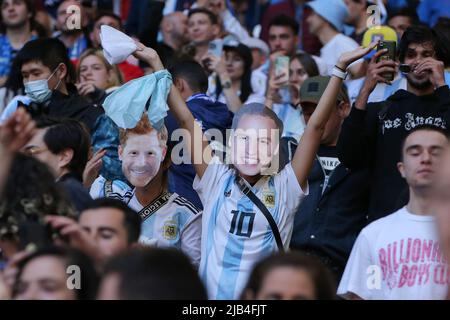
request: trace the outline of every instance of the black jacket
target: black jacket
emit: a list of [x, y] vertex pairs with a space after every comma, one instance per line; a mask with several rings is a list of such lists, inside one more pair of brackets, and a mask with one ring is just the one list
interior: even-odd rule
[[401, 152], [401, 145], [408, 132], [415, 127], [422, 124], [431, 124], [447, 129], [450, 122], [450, 91], [448, 86], [444, 86], [437, 89], [433, 94], [422, 96], [417, 96], [405, 90], [400, 90], [383, 102], [375, 103], [369, 103], [364, 111], [353, 108], [349, 116], [344, 122], [337, 147], [340, 161], [350, 169], [369, 168], [371, 173], [371, 188], [369, 212], [369, 221], [375, 220], [396, 211], [408, 202], [408, 189], [405, 181], [400, 175], [397, 168], [397, 164], [400, 160]]
[[341, 164], [334, 169], [325, 188], [325, 175], [320, 161], [316, 159], [308, 179], [309, 195], [302, 201], [294, 220], [293, 234], [290, 247], [296, 249], [307, 251], [313, 251], [320, 256], [324, 256], [332, 261], [331, 265], [335, 266], [343, 272], [354, 242], [360, 231], [366, 224], [369, 191], [368, 170], [350, 170]]
[[99, 106], [95, 106], [78, 94], [74, 85], [68, 84], [68, 95], [66, 95], [57, 90], [53, 91], [51, 99], [40, 106], [40, 110], [35, 116], [44, 115], [57, 118], [67, 118], [79, 120], [84, 123], [91, 132], [93, 129], [96, 122], [100, 115], [104, 114], [104, 109]]

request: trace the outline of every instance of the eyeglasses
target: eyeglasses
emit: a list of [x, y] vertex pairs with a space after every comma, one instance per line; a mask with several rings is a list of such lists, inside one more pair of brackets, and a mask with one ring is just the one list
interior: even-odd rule
[[40, 147], [36, 146], [32, 146], [27, 148], [22, 152], [26, 155], [29, 156], [35, 156], [39, 154], [49, 150], [48, 148]]

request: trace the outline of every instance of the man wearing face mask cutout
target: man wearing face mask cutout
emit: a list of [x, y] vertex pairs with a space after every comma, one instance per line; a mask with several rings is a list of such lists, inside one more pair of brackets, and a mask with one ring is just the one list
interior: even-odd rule
[[63, 43], [55, 39], [37, 39], [26, 44], [18, 54], [16, 61], [21, 72], [25, 89], [26, 96], [19, 96], [14, 98], [6, 108], [0, 118], [0, 123], [2, 123], [12, 115], [19, 106], [24, 106], [34, 117], [44, 114], [58, 118], [66, 117], [78, 120], [82, 122], [92, 131], [97, 118], [104, 113], [103, 109], [91, 105], [78, 94], [75, 87], [71, 82], [75, 78], [73, 68], [67, 55], [67, 51]]
[[95, 180], [90, 190], [93, 199], [105, 197], [118, 199], [126, 203], [129, 207], [138, 212], [142, 220], [142, 224], [140, 242], [147, 245], [152, 245], [160, 247], [174, 247], [180, 249], [191, 258], [194, 265], [198, 266], [200, 260], [201, 218], [202, 214], [191, 202], [175, 193], [169, 193], [167, 189], [168, 171], [170, 164], [170, 153], [167, 149], [168, 132], [165, 126], [158, 131], [152, 127], [145, 113], [134, 129], [120, 129], [120, 145], [118, 151], [119, 157], [122, 162], [122, 172], [126, 178], [135, 189], [131, 189], [127, 184], [119, 180], [107, 180], [101, 176]]

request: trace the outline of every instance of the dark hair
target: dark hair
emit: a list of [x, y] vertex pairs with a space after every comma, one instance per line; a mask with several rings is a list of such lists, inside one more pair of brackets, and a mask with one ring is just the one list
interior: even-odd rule
[[66, 82], [73, 82], [76, 78], [74, 68], [68, 56], [67, 49], [63, 43], [59, 40], [54, 38], [45, 38], [41, 39], [38, 39], [27, 42], [17, 55], [17, 60], [18, 68], [21, 69], [24, 64], [32, 61], [36, 61], [40, 62], [52, 71], [53, 71], [61, 64], [65, 64], [68, 70], [66, 78]]
[[412, 26], [405, 30], [400, 42], [398, 51], [399, 53], [399, 58], [400, 62], [404, 62], [405, 57], [408, 47], [412, 43], [422, 44], [425, 43], [430, 42], [435, 50], [437, 59], [443, 62], [445, 58], [440, 45], [439, 40], [434, 30], [426, 26], [419, 25], [417, 26]]
[[93, 27], [101, 18], [105, 17], [109, 17], [115, 20], [119, 23], [120, 29], [121, 30], [123, 29], [123, 25], [121, 17], [117, 15], [113, 12], [109, 11], [99, 11], [96, 15], [94, 22], [92, 25]]
[[21, 154], [17, 154], [13, 162], [0, 202], [0, 236], [17, 234], [19, 224], [23, 222], [32, 220], [37, 221], [41, 220], [44, 216], [49, 214], [75, 217], [75, 210], [67, 195], [64, 190], [57, 186], [54, 176], [46, 165], [35, 159]]
[[127, 237], [129, 245], [138, 241], [141, 231], [141, 219], [136, 211], [132, 209], [122, 201], [116, 199], [106, 198], [100, 198], [98, 199], [92, 200], [80, 215], [81, 216], [84, 212], [88, 210], [92, 210], [104, 208], [111, 208], [119, 210], [123, 213], [123, 223], [127, 232]]
[[245, 116], [248, 115], [267, 117], [273, 120], [279, 130], [280, 140], [283, 130], [283, 123], [276, 114], [273, 110], [268, 108], [262, 104], [258, 103], [251, 103], [243, 106], [236, 112], [233, 118], [232, 125], [232, 129], [235, 130], [238, 128], [240, 120]]
[[439, 42], [441, 46], [441, 50], [443, 51], [443, 61], [445, 65], [446, 68], [450, 66], [450, 18], [444, 17], [440, 17], [434, 28], [433, 28], [436, 33], [437, 37], [439, 38]]
[[193, 60], [183, 60], [174, 64], [169, 70], [172, 75], [173, 79], [181, 78], [185, 80], [188, 84], [190, 89], [196, 93], [206, 93], [208, 86], [208, 76], [205, 70], [200, 64]]
[[269, 26], [269, 31], [272, 26], [279, 26], [286, 27], [290, 28], [293, 32], [294, 35], [298, 35], [299, 31], [299, 25], [297, 21], [293, 18], [283, 14], [282, 14], [275, 17], [270, 21]]
[[105, 267], [104, 275], [113, 274], [118, 274], [120, 281], [118, 291], [120, 294], [120, 299], [131, 300], [207, 300], [206, 291], [195, 269], [188, 258], [179, 250], [172, 248], [140, 248], [138, 249], [133, 249], [123, 253], [109, 261]]
[[[237, 53], [244, 61], [244, 72], [241, 78], [241, 88], [240, 86], [241, 93], [239, 97], [241, 102], [245, 103], [248, 98], [253, 91], [251, 83], [252, 67], [253, 60], [252, 56], [251, 49], [245, 45], [240, 43], [237, 47], [228, 46], [224, 46], [223, 50], [226, 52], [232, 51]], [[217, 76], [216, 83], [217, 83], [216, 92], [216, 99], [219, 97], [223, 90], [223, 88], [219, 76]]]
[[416, 11], [415, 11], [410, 8], [406, 7], [403, 7], [397, 10], [389, 10], [388, 13], [387, 21], [395, 17], [400, 16], [408, 17], [410, 21], [411, 25], [416, 25], [419, 21]]
[[400, 159], [403, 161], [404, 156], [403, 151], [407, 140], [409, 136], [416, 132], [421, 131], [432, 131], [437, 132], [441, 134], [446, 137], [446, 139], [450, 141], [450, 132], [449, 132], [445, 129], [444, 128], [437, 125], [429, 124], [422, 124], [424, 125], [419, 125], [410, 130], [403, 139], [401, 144], [400, 153]]
[[[35, 20], [36, 12], [35, 5], [33, 0], [22, 0], [25, 4], [27, 8], [27, 10], [31, 15], [29, 19], [30, 26], [30, 30], [35, 30], [36, 28], [36, 24]], [[3, 22], [3, 18], [1, 14], [0, 15], [0, 33], [5, 33], [6, 31], [6, 27]], [[5, 0], [0, 0], [0, 9], [3, 4]]]
[[211, 24], [216, 25], [220, 24], [219, 23], [219, 20], [216, 14], [215, 14], [211, 11], [205, 8], [201, 7], [197, 8], [195, 8], [190, 10], [188, 14], [188, 18], [195, 14], [200, 13], [204, 14], [208, 16], [211, 23]]
[[83, 123], [77, 120], [71, 119], [59, 119], [44, 116], [37, 118], [37, 127], [40, 129], [46, 129], [43, 139], [45, 144], [51, 153], [57, 154], [67, 149], [73, 150], [73, 156], [70, 162], [67, 166], [71, 173], [75, 174], [81, 182], [82, 178], [83, 172], [87, 163], [90, 146], [91, 145], [89, 131]]
[[319, 261], [315, 258], [299, 252], [292, 251], [287, 253], [277, 253], [263, 259], [254, 266], [246, 286], [242, 294], [244, 295], [247, 291], [251, 291], [255, 296], [260, 291], [265, 278], [273, 270], [280, 267], [290, 267], [306, 271], [309, 275], [314, 285], [316, 300], [331, 300], [335, 299], [335, 284], [331, 272]]
[[294, 54], [291, 58], [291, 60], [297, 59], [295, 60], [297, 60], [301, 63], [309, 77], [319, 76], [320, 75], [319, 70], [317, 64], [312, 56], [307, 53], [303, 52], [302, 52]]
[[23, 272], [23, 271], [28, 263], [38, 258], [46, 256], [52, 256], [64, 260], [66, 267], [73, 266], [78, 266], [81, 272], [80, 281], [80, 289], [74, 289], [77, 300], [94, 300], [96, 296], [99, 280], [96, 270], [92, 261], [87, 255], [80, 251], [72, 248], [67, 248], [51, 246], [39, 250], [27, 257], [19, 263], [19, 270], [13, 290], [13, 296], [18, 295], [17, 286]]

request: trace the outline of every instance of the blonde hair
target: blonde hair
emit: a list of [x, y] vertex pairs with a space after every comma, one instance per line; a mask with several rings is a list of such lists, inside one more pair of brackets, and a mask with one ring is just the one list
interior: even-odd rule
[[122, 74], [117, 66], [109, 64], [101, 50], [91, 48], [84, 51], [81, 55], [79, 59], [78, 64], [76, 71], [77, 80], [80, 81], [80, 67], [84, 59], [90, 56], [95, 56], [101, 60], [108, 72], [113, 71], [113, 75], [110, 82], [109, 80], [109, 85], [108, 89], [112, 87], [119, 86], [123, 84], [123, 78]]

